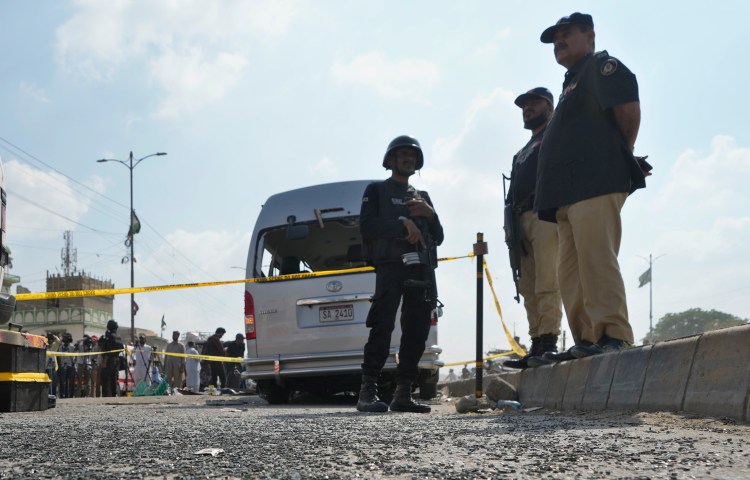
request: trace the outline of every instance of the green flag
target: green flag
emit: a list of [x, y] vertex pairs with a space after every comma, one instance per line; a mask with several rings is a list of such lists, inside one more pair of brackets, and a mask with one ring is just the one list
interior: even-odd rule
[[650, 268], [642, 274], [639, 278], [639, 288], [651, 282], [651, 268]]
[[141, 224], [134, 210], [132, 211], [131, 212], [131, 225], [129, 229], [128, 236], [132, 236], [139, 233], [141, 228]]
[[166, 326], [164, 313], [161, 320], [161, 327], [162, 331]]

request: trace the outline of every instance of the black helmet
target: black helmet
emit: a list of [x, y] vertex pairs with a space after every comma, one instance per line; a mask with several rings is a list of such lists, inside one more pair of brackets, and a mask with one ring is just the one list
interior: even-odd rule
[[418, 151], [418, 158], [416, 168], [416, 170], [420, 170], [423, 166], [424, 161], [421, 147], [418, 141], [413, 137], [406, 135], [402, 135], [391, 141], [384, 156], [383, 163], [383, 167], [387, 169], [391, 168], [387, 164], [388, 155], [395, 149], [401, 147], [412, 147]]
[[118, 329], [118, 325], [116, 321], [114, 319], [110, 319], [107, 323], [107, 330], [115, 331]]

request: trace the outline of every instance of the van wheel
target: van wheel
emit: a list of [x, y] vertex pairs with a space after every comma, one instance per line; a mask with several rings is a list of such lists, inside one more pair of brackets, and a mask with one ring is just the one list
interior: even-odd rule
[[439, 370], [434, 371], [436, 372], [422, 371], [419, 380], [419, 399], [428, 400], [435, 398], [437, 395], [437, 385], [439, 377]]
[[289, 388], [280, 386], [273, 382], [263, 382], [262, 385], [259, 381], [258, 386], [259, 393], [262, 398], [272, 405], [285, 404], [289, 403], [291, 391]]

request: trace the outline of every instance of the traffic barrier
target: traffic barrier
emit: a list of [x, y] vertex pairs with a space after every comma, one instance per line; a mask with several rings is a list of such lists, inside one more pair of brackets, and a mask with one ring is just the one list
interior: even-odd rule
[[536, 384], [533, 389], [529, 403], [530, 405], [539, 406], [543, 406], [545, 403], [550, 381], [554, 372], [553, 365], [545, 365], [540, 367], [531, 369], [527, 369], [527, 371], [533, 370], [536, 371], [536, 378], [535, 380]]
[[586, 410], [602, 410], [606, 408], [607, 403], [610, 393], [610, 389], [615, 370], [620, 356], [619, 352], [615, 354], [601, 355], [592, 357], [586, 383], [586, 387], [581, 404], [581, 409]]
[[593, 357], [586, 357], [588, 358], [579, 359], [570, 362], [570, 368], [566, 385], [565, 393], [563, 399], [563, 409], [568, 410], [580, 410], [584, 394], [590, 366]]
[[611, 409], [626, 410], [637, 410], [643, 389], [647, 369], [653, 345], [646, 346], [624, 350], [619, 353], [619, 359], [613, 377], [608, 401], [607, 402], [607, 408]]
[[45, 352], [47, 344], [45, 337], [6, 330], [0, 330], [0, 412], [46, 411], [49, 402], [48, 393], [50, 380], [45, 372], [46, 364]]
[[639, 404], [640, 410], [659, 411], [681, 411], [685, 392], [699, 336], [685, 338], [656, 343], [651, 352], [643, 386], [643, 390]]
[[567, 361], [554, 364], [551, 367], [552, 372], [547, 389], [544, 402], [545, 407], [556, 409], [561, 409], [563, 405], [563, 401], [569, 374], [572, 363], [573, 362]]
[[745, 412], [748, 393], [750, 386], [750, 327], [742, 326], [703, 333], [699, 340], [686, 390], [683, 408], [687, 411], [713, 415], [727, 415], [740, 419]]

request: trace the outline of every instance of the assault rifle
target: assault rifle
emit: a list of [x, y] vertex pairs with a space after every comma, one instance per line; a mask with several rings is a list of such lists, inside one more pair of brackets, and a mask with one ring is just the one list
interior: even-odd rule
[[[425, 300], [430, 306], [431, 310], [444, 307], [438, 298], [437, 286], [435, 272], [438, 265], [437, 258], [437, 246], [429, 230], [429, 226], [424, 218], [420, 217], [412, 218], [420, 231], [427, 247], [423, 247], [420, 243], [416, 243], [416, 251], [407, 253], [402, 255], [402, 260], [405, 265], [410, 266], [420, 265], [422, 279], [408, 279], [404, 281], [405, 288], [420, 288], [424, 290]], [[405, 201], [411, 200], [413, 198], [406, 198]]]
[[506, 185], [506, 181], [512, 180], [503, 174], [503, 187], [505, 203], [504, 212], [504, 221], [505, 241], [509, 251], [509, 257], [512, 275], [516, 290], [515, 300], [520, 303], [519, 285], [521, 257], [525, 254], [521, 238], [520, 212], [514, 203], [512, 198], [507, 198]]

